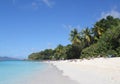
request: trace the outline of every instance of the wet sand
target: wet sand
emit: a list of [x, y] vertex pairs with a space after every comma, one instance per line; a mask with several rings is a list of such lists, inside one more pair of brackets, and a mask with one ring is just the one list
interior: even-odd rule
[[77, 82], [72, 80], [68, 77], [67, 76], [63, 76], [63, 72], [55, 67], [54, 65], [50, 64], [49, 63], [48, 68], [47, 66], [44, 70], [40, 71], [36, 71], [34, 74], [30, 74], [29, 76], [24, 77], [23, 76], [24, 80], [20, 80], [15, 84], [80, 84], [78, 83]]
[[120, 84], [120, 57], [116, 58], [97, 58], [89, 60], [79, 60], [81, 59], [75, 60], [58, 61], [54, 61], [46, 62], [48, 65], [45, 69], [41, 71], [37, 70], [36, 72], [32, 73], [28, 76], [21, 78], [22, 79], [15, 83], [13, 81], [13, 84]]

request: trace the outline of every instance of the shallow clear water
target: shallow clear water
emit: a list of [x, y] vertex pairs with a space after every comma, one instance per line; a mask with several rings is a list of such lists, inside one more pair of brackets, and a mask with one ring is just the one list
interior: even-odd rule
[[28, 76], [37, 71], [43, 70], [46, 66], [47, 68], [47, 64], [39, 62], [35, 62], [25, 61], [0, 61], [0, 84], [13, 84], [13, 81], [15, 83], [17, 81], [21, 79], [21, 80], [25, 78], [24, 77]]

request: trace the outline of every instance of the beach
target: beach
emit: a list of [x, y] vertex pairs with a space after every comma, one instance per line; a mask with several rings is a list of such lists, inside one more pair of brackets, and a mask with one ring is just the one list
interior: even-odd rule
[[[29, 78], [28, 76], [21, 80], [15, 83], [18, 84], [79, 84], [79, 83], [73, 80], [66, 76], [64, 76], [62, 71], [58, 69], [53, 65], [49, 64], [48, 67], [41, 71], [37, 71], [32, 74], [29, 75]], [[15, 84], [14, 82], [13, 84]]]
[[49, 62], [52, 64], [58, 68], [58, 69], [62, 71], [64, 76], [68, 76], [71, 79], [79, 83], [80, 84], [120, 84], [120, 58], [118, 57], [114, 58], [97, 58], [89, 60], [83, 59], [85, 60], [73, 60], [59, 61]]
[[45, 63], [40, 61], [1, 61], [0, 64], [0, 84], [80, 84], [66, 76], [63, 76], [63, 72], [57, 68], [55, 68], [57, 67], [49, 63]]
[[[19, 76], [15, 76], [16, 78], [11, 79], [13, 80], [9, 80], [9, 84], [120, 84], [120, 57], [115, 57], [117, 58], [97, 58], [88, 60], [86, 59], [81, 60], [81, 59], [68, 60], [56, 61], [46, 61], [41, 63], [37, 62], [31, 62], [33, 63], [25, 62], [15, 62], [11, 63], [11, 62], [8, 64], [18, 63], [20, 68], [16, 70], [22, 70], [23, 68], [22, 66], [24, 66], [24, 69], [25, 70], [18, 72], [22, 74]], [[8, 84], [8, 81], [2, 82], [0, 80], [1, 84]], [[26, 72], [23, 71], [25, 71], [26, 69]], [[8, 75], [10, 75], [9, 73]], [[30, 71], [31, 70], [33, 71]]]

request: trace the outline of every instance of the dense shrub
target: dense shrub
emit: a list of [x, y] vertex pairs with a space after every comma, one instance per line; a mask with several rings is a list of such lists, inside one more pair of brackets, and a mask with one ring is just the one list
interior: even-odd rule
[[86, 48], [82, 50], [82, 54], [81, 54], [80, 58], [87, 58], [92, 57], [107, 56], [112, 55], [116, 56], [120, 56], [120, 26], [115, 27], [117, 26], [113, 27], [113, 28], [107, 30], [101, 37], [96, 44], [91, 45], [91, 46]]

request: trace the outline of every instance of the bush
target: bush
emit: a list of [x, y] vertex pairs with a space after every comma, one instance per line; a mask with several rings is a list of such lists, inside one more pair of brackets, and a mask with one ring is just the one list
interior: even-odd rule
[[110, 57], [116, 57], [117, 56], [117, 52], [114, 50], [108, 50], [106, 53], [107, 56]]
[[94, 44], [82, 50], [82, 52], [80, 58], [84, 58], [97, 57], [102, 56], [103, 57], [107, 57], [109, 55], [116, 56], [120, 56], [120, 46], [119, 48], [120, 44], [120, 26], [116, 27], [114, 27], [110, 29], [107, 30], [101, 37], [96, 44]]
[[119, 46], [116, 50], [117, 52], [117, 56], [120, 57], [120, 48]]
[[92, 45], [91, 46], [84, 49], [82, 51], [80, 58], [87, 58], [96, 57], [97, 56], [99, 52], [95, 50], [97, 50], [97, 48], [96, 44], [94, 44]]

